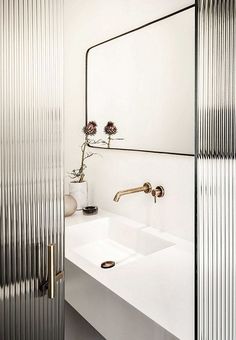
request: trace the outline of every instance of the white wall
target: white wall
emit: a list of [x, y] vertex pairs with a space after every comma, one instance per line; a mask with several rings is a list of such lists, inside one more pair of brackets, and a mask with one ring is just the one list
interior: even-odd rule
[[[104, 150], [99, 150], [100, 157], [98, 156], [88, 160], [87, 178], [90, 190], [90, 202], [95, 203], [101, 208], [127, 216], [139, 221], [148, 223], [187, 239], [193, 239], [194, 213], [193, 207], [194, 195], [194, 162], [193, 157], [175, 156], [136, 152]], [[64, 73], [65, 81], [65, 172], [79, 167], [80, 155], [80, 146], [83, 137], [81, 130], [84, 123], [85, 91], [85, 52], [92, 45], [116, 35], [122, 33], [184, 7], [193, 4], [192, 0], [110, 0], [65, 0], [65, 34], [64, 38], [65, 52], [65, 69]], [[149, 181], [154, 185], [164, 185], [167, 194], [154, 205], [151, 196], [142, 194], [143, 193], [122, 198], [119, 203], [114, 203], [112, 199], [116, 191], [130, 187], [142, 185], [145, 181]]]

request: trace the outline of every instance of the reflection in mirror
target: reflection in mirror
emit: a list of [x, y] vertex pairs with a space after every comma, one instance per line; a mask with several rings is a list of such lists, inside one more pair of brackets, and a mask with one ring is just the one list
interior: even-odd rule
[[87, 54], [87, 120], [95, 120], [100, 128], [97, 138], [108, 139], [104, 132], [104, 128], [108, 121], [114, 122], [118, 130], [110, 144], [111, 148], [129, 149], [159, 152], [165, 152], [181, 154], [194, 154], [194, 70], [195, 66], [194, 35], [194, 8], [189, 8], [184, 10], [107, 41], [90, 48]]

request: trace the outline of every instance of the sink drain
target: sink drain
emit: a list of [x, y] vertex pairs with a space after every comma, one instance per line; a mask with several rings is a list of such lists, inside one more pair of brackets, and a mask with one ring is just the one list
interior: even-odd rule
[[115, 262], [113, 261], [106, 261], [101, 264], [101, 268], [106, 269], [111, 268], [115, 266]]

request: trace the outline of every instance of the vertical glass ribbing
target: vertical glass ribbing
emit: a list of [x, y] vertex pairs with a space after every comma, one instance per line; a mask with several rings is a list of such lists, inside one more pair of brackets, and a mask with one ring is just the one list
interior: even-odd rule
[[47, 277], [47, 244], [57, 243], [57, 253], [56, 270], [61, 271], [64, 267], [64, 233], [62, 171], [62, 24], [62, 0], [0, 0], [0, 340], [63, 340], [64, 314], [64, 285], [62, 280], [57, 284], [55, 300], [49, 300], [47, 295], [41, 293], [39, 287]]
[[236, 173], [235, 158], [236, 154], [235, 113], [235, 48], [236, 30], [235, 21], [236, 7], [235, 0], [198, 0], [198, 51], [197, 142], [197, 190], [198, 248], [198, 340], [236, 340], [236, 334], [236, 222]]

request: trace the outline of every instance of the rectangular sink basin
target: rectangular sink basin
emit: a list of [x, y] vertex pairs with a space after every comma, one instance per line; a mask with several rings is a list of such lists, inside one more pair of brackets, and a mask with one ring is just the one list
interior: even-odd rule
[[175, 244], [159, 237], [152, 233], [153, 228], [145, 227], [144, 225], [119, 217], [106, 217], [75, 225], [67, 228], [66, 235], [66, 247], [94, 265], [100, 267], [102, 262], [109, 261], [114, 261], [118, 265], [123, 265], [143, 257], [162, 250]]

